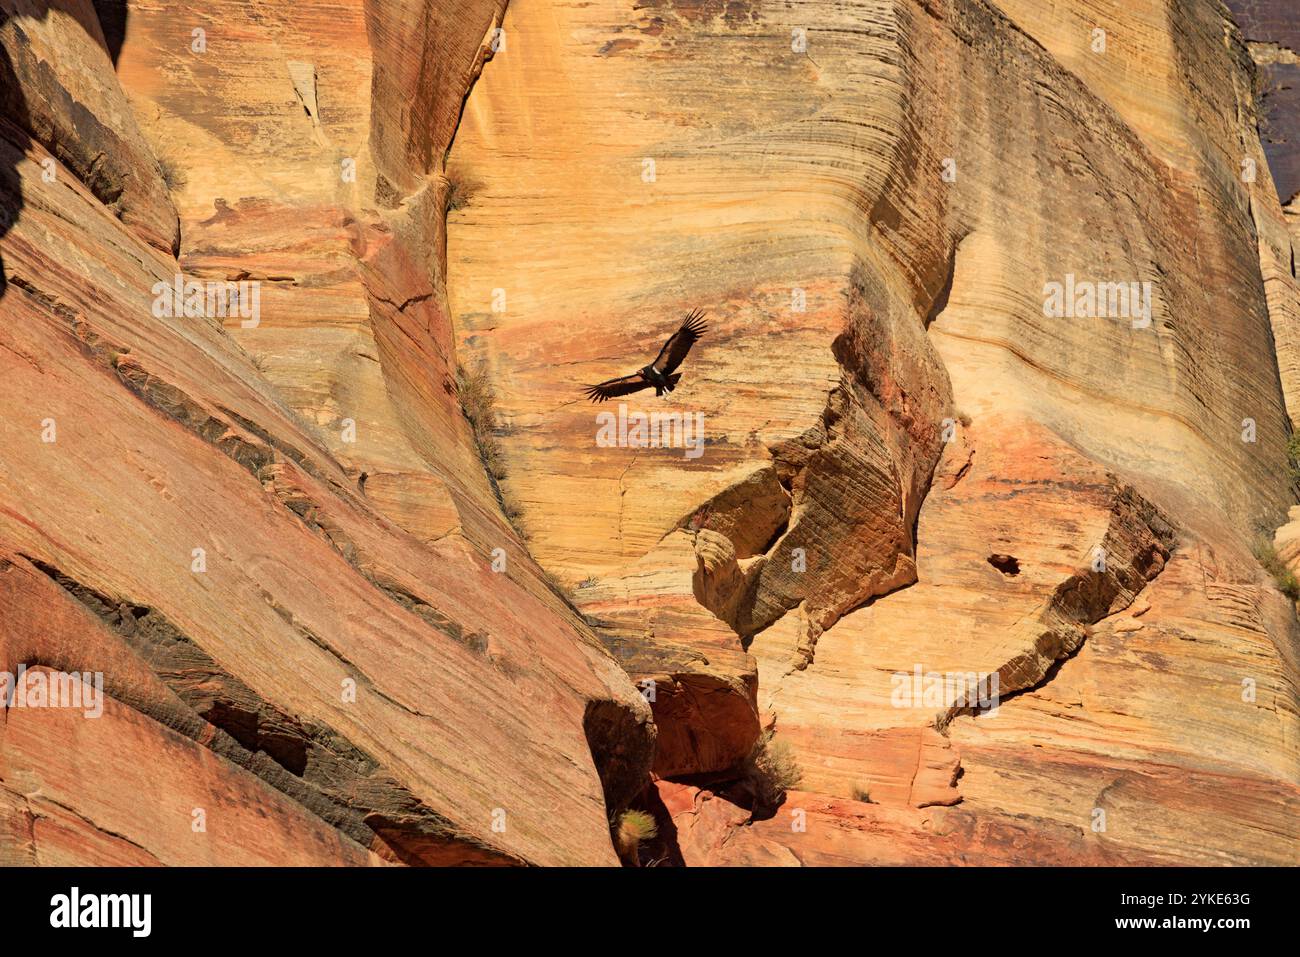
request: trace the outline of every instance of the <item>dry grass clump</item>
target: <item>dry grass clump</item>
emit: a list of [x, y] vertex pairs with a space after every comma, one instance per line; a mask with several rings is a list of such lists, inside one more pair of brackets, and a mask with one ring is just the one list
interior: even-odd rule
[[756, 812], [774, 809], [781, 803], [787, 791], [796, 787], [802, 779], [802, 773], [788, 744], [774, 739], [774, 731], [765, 731], [756, 741], [745, 763], [745, 777], [754, 796]]
[[469, 178], [461, 171], [453, 168], [446, 171], [447, 189], [445, 195], [446, 213], [466, 207], [479, 188], [479, 184]]
[[1300, 601], [1300, 582], [1290, 568], [1288, 568], [1278, 555], [1275, 548], [1269, 539], [1261, 537], [1256, 543], [1253, 549], [1254, 555], [1264, 569], [1270, 574], [1279, 590], [1293, 601]]
[[183, 170], [171, 159], [167, 157], [160, 157], [158, 161], [164, 184], [169, 192], [176, 192], [184, 189], [187, 184], [187, 177]]
[[620, 817], [616, 833], [620, 848], [630, 854], [634, 854], [642, 842], [654, 839], [658, 834], [657, 824], [649, 813], [638, 810], [625, 810]]

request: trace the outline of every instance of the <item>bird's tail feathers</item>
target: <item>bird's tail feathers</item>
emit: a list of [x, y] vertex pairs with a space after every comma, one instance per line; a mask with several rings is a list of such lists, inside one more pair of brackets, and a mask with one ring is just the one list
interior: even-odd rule
[[677, 385], [681, 377], [681, 373], [674, 373], [666, 376], [666, 386], [656, 388], [656, 397], [661, 396], [666, 392], [671, 392]]

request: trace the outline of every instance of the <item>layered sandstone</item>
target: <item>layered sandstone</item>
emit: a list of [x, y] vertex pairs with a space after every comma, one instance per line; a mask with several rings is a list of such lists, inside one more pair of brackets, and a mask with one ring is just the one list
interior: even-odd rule
[[[1259, 72], [1295, 49], [1269, 4], [1183, 0], [858, 0], [852, 3], [356, 0], [324, 5], [0, 2], [1, 199], [0, 650], [5, 670], [104, 672], [104, 714], [10, 708], [0, 729], [0, 861], [33, 864], [617, 864], [608, 826], [629, 803], [653, 812], [661, 830], [641, 861], [691, 865], [1300, 863], [1300, 623], [1255, 556], [1275, 532], [1279, 561], [1300, 564], [1289, 436], [1300, 410], [1300, 308], [1288, 160], [1267, 132]], [[637, 369], [697, 306], [709, 324], [670, 396], [631, 395], [629, 409], [704, 415], [704, 451], [602, 445], [580, 386]], [[183, 280], [258, 283], [258, 316], [159, 316], [154, 284]], [[751, 750], [767, 728], [802, 770], [773, 808], [758, 801]], [[919, 694], [931, 675], [997, 680], [998, 703]], [[487, 432], [465, 372], [479, 372], [496, 394], [496, 432]], [[1101, 291], [1051, 315], [1050, 284]]]
[[[108, 705], [98, 720], [52, 710], [9, 711], [2, 746], [8, 860], [36, 863], [473, 863], [616, 864], [607, 819], [639, 789], [652, 757], [648, 706], [623, 672], [541, 575], [499, 509], [455, 393], [455, 360], [435, 252], [441, 227], [441, 159], [497, 9], [422, 10], [422, 29], [408, 28], [414, 6], [294, 7], [268, 19], [238, 2], [181, 17], [164, 6], [128, 7], [125, 40], [112, 58], [99, 31], [74, 32], [86, 10], [9, 8], [3, 35], [29, 112], [7, 114], [4, 127], [5, 206], [16, 215], [5, 239], [2, 574], [5, 666], [103, 672]], [[158, 315], [154, 286], [182, 279], [260, 282], [258, 321]], [[77, 160], [100, 143], [71, 135], [87, 112], [125, 145], [87, 176]], [[174, 207], [180, 220], [179, 260], [148, 226]], [[436, 57], [446, 68], [434, 77], [420, 65]]]
[[[539, 560], [570, 586], [592, 621], [639, 629], [643, 648], [716, 647], [716, 627], [695, 617], [658, 615], [696, 599], [758, 662], [758, 709], [803, 765], [802, 789], [845, 803], [867, 793], [881, 809], [846, 814], [826, 803], [836, 826], [792, 835], [786, 811], [750, 829], [747, 809], [697, 796], [689, 820], [718, 838], [680, 844], [684, 862], [937, 862], [939, 851], [881, 851], [851, 835], [876, 833], [881, 815], [912, 834], [945, 819], [943, 860], [992, 858], [985, 835], [1010, 820], [1031, 837], [1019, 860], [1295, 862], [1297, 858], [1296, 627], [1293, 612], [1250, 554], [1293, 502], [1285, 445], [1294, 409], [1296, 291], [1281, 207], [1256, 134], [1247, 45], [1222, 8], [1196, 3], [883, 2], [778, 9], [756, 4], [571, 4], [518, 1], [503, 20], [510, 43], [472, 91], [448, 165], [479, 185], [468, 205], [448, 217], [450, 296], [462, 345], [494, 371], [505, 413], [506, 482]], [[635, 369], [690, 307], [709, 309], [710, 331], [687, 359], [682, 387], [664, 400], [635, 395], [631, 408], [705, 412], [709, 439], [699, 460], [669, 448], [600, 448], [577, 386]], [[897, 707], [892, 678], [922, 672], [998, 675], [1006, 699], [993, 715], [950, 706]], [[1098, 318], [1044, 315], [1046, 285], [1149, 283], [1149, 308]]]

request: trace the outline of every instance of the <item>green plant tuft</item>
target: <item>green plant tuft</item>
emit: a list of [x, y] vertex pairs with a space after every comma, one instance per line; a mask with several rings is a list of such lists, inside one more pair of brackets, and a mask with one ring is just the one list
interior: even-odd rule
[[1300, 431], [1294, 431], [1289, 435], [1286, 445], [1287, 462], [1290, 479], [1293, 485], [1300, 484]]
[[635, 864], [638, 860], [638, 852], [642, 842], [653, 840], [658, 834], [658, 827], [653, 817], [645, 811], [629, 809], [625, 811], [619, 816], [615, 834], [618, 851], [625, 861]]
[[1253, 548], [1254, 555], [1266, 572], [1270, 574], [1279, 590], [1294, 602], [1300, 600], [1300, 582], [1292, 570], [1282, 561], [1270, 539], [1260, 537]]

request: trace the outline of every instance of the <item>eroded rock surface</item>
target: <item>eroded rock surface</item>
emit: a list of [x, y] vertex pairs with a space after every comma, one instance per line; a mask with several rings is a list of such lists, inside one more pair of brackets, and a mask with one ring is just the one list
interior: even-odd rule
[[[455, 359], [441, 286], [441, 159], [498, 7], [425, 8], [417, 31], [399, 4], [286, 9], [266, 18], [251, 4], [233, 3], [184, 16], [166, 7], [128, 7], [129, 29], [113, 60], [93, 29], [60, 46], [90, 7], [11, 13], [4, 37], [39, 37], [56, 50], [36, 78], [68, 94], [49, 98], [20, 64], [18, 88], [53, 119], [7, 116], [0, 141], [12, 227], [3, 238], [3, 447], [0, 466], [5, 665], [104, 672], [107, 703], [101, 719], [74, 720], [66, 711], [8, 711], [4, 731], [5, 832], [23, 836], [13, 855], [28, 862], [616, 864], [608, 819], [642, 787], [654, 751], [650, 708], [589, 629], [546, 582], [499, 509], [455, 391]], [[260, 315], [158, 315], [155, 284], [182, 280], [260, 282]], [[72, 135], [87, 90], [121, 100], [92, 110], [123, 142], [104, 174], [126, 183], [119, 205], [77, 161], [96, 141]], [[170, 212], [169, 184], [180, 216], [179, 260], [148, 228], [149, 197]], [[123, 762], [152, 772], [147, 788], [119, 770]], [[372, 111], [371, 75], [383, 76], [383, 108]], [[206, 53], [190, 46], [196, 28], [206, 31]], [[434, 77], [418, 67], [435, 59], [447, 68]], [[191, 828], [198, 808], [207, 831]]]
[[[660, 821], [652, 858], [677, 865], [1298, 863], [1300, 854], [1300, 632], [1294, 604], [1265, 569], [1299, 565], [1293, 426], [1300, 413], [1300, 317], [1291, 155], [1277, 139], [1294, 110], [1259, 82], [1293, 66], [1280, 4], [1186, 0], [862, 0], [847, 4], [363, 0], [275, 7], [230, 0], [183, 12], [173, 4], [0, 3], [0, 408], [0, 670], [103, 672], [104, 713], [8, 708], [0, 726], [0, 862], [19, 864], [618, 864], [609, 826], [631, 804]], [[640, 368], [693, 307], [710, 323], [669, 396], [630, 395], [627, 411], [703, 415], [701, 445], [609, 446], [580, 386]], [[179, 281], [258, 284], [257, 314], [159, 315], [156, 289]], [[759, 807], [753, 747], [797, 761], [775, 807]], [[1071, 290], [1069, 308], [1050, 309], [1052, 283]], [[993, 698], [947, 693], [972, 678]]]
[[[448, 164], [478, 189], [448, 220], [450, 298], [461, 345], [492, 370], [503, 408], [506, 486], [521, 505], [534, 552], [594, 619], [637, 623], [642, 658], [661, 642], [665, 660], [727, 640], [687, 607], [707, 608], [757, 660], [759, 721], [794, 749], [803, 781], [769, 823], [747, 823], [751, 811], [714, 796], [673, 822], [684, 862], [991, 861], [990, 834], [1013, 846], [1008, 861], [1296, 861], [1299, 769], [1295, 614], [1251, 554], [1295, 502], [1286, 444], [1297, 407], [1296, 292], [1288, 223], [1259, 140], [1250, 47], [1220, 7], [1176, 0], [1123, 4], [892, 0], [802, 7], [511, 3], [503, 22], [510, 44], [473, 89]], [[710, 330], [685, 361], [682, 385], [668, 397], [629, 396], [630, 411], [704, 412], [709, 439], [699, 459], [672, 448], [604, 448], [578, 386], [635, 369], [690, 307], [709, 310]], [[897, 701], [895, 677], [920, 674], [997, 676], [1000, 709]], [[808, 852], [781, 817], [806, 793], [835, 821]], [[942, 852], [895, 836], [889, 854], [865, 840], [884, 821], [911, 834], [944, 819]], [[1051, 314], [1049, 284], [1072, 289], [1070, 308]], [[1235, 819], [1219, 825], [1210, 795], [1221, 787]], [[1247, 738], [1270, 741], [1263, 761]]]

